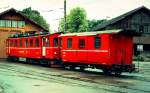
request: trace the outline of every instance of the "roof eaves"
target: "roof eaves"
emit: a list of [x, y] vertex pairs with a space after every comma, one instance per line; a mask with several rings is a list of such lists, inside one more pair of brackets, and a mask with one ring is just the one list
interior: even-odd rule
[[7, 10], [0, 13], [0, 16], [10, 11], [14, 11], [16, 13], [20, 15], [31, 22], [43, 29], [45, 29], [43, 30], [48, 32], [48, 30], [44, 28], [44, 27], [40, 25], [36, 22], [33, 20], [29, 18], [25, 15], [23, 14], [19, 11], [13, 8], [11, 8]]
[[139, 7], [126, 13], [119, 16], [111, 19], [101, 24], [100, 24], [93, 29], [94, 31], [97, 30], [101, 29], [109, 25], [111, 25], [121, 20], [134, 13], [141, 9], [143, 9], [143, 8], [149, 11], [150, 11], [149, 9], [144, 6], [140, 6], [142, 7]]

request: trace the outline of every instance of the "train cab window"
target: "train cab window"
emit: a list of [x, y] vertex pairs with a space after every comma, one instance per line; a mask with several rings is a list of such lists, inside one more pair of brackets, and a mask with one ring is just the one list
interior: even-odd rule
[[37, 37], [35, 40], [35, 46], [38, 47], [39, 47], [39, 39]]
[[68, 38], [67, 41], [67, 48], [72, 48], [72, 38]]
[[46, 47], [50, 47], [50, 42], [48, 38], [45, 38], [45, 45]]
[[25, 43], [25, 47], [29, 46], [28, 45], [28, 40], [26, 38]]
[[94, 40], [94, 47], [96, 48], [100, 48], [101, 44], [101, 38], [99, 37], [95, 37]]
[[30, 47], [33, 47], [33, 39], [30, 39]]
[[20, 41], [20, 47], [22, 47], [23, 46], [22, 41], [21, 39]]
[[54, 47], [58, 47], [58, 38], [54, 38], [53, 41], [53, 45]]
[[79, 48], [85, 48], [85, 39], [79, 39]]

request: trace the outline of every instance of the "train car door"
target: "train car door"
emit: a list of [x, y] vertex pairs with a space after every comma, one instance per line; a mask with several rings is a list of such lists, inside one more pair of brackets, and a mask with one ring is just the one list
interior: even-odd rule
[[42, 56], [46, 56], [46, 44], [47, 38], [46, 37], [42, 37]]
[[116, 49], [117, 53], [116, 51], [117, 55], [117, 62], [120, 64], [125, 64], [126, 59], [125, 61], [126, 53], [126, 46], [128, 46], [123, 44], [126, 44], [126, 41], [125, 41], [123, 36], [118, 36], [119, 39], [116, 40], [119, 42], [119, 45], [116, 44], [117, 49], [116, 47]]
[[87, 50], [88, 52], [87, 45], [87, 36], [78, 36], [77, 41], [77, 58], [76, 56], [77, 60], [77, 61], [85, 63], [86, 61], [87, 63]]

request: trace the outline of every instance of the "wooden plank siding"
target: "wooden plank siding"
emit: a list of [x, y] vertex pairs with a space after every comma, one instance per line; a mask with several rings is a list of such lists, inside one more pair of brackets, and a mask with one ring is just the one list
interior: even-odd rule
[[48, 31], [36, 23], [31, 19], [28, 18], [17, 11], [18, 10], [12, 9], [10, 9], [1, 13], [0, 14], [0, 20], [4, 20], [19, 21], [23, 21], [25, 22], [25, 26], [23, 27], [17, 27], [19, 26], [15, 27], [10, 26], [12, 27], [0, 27], [0, 58], [4, 58], [8, 57], [6, 55], [6, 51], [5, 47], [6, 49], [6, 44], [5, 42], [6, 38], [7, 38], [11, 35], [15, 34], [19, 32], [28, 32], [32, 31], [37, 32]]
[[115, 28], [120, 29], [135, 30], [135, 31], [138, 32], [140, 32], [144, 34], [150, 34], [150, 15], [149, 15], [146, 13], [142, 11], [138, 11], [138, 12], [124, 19], [119, 21], [114, 24], [112, 24], [108, 26], [107, 26], [104, 28], [102, 29], [117, 29]]

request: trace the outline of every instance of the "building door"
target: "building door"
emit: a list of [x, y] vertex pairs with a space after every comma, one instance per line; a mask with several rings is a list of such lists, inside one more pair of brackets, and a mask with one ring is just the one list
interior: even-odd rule
[[14, 32], [9, 33], [11, 32], [0, 32], [0, 58], [6, 58], [7, 57], [6, 52], [6, 40], [10, 35], [14, 33]]

